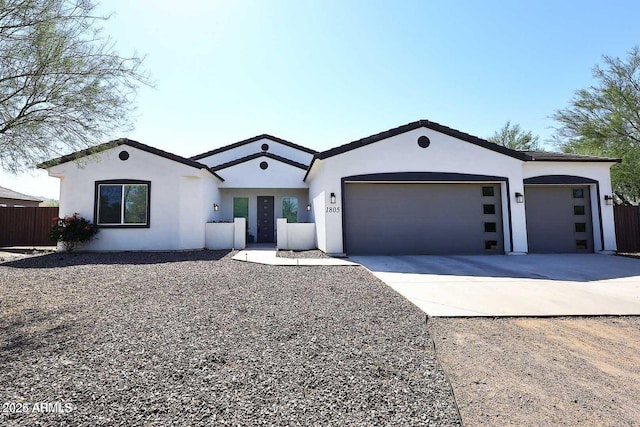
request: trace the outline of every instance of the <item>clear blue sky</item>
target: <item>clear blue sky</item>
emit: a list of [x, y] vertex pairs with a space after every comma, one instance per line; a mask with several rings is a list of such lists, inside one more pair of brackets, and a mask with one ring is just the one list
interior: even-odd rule
[[[112, 136], [125, 136], [186, 157], [265, 132], [318, 150], [322, 150], [419, 119], [427, 119], [485, 138], [509, 120], [547, 140], [552, 132], [554, 110], [565, 107], [576, 90], [592, 84], [591, 69], [606, 55], [623, 57], [640, 39], [640, 1], [456, 1], [296, 0], [212, 1], [108, 0], [99, 7], [104, 13], [115, 12], [104, 28], [114, 38], [122, 55], [135, 51], [147, 55], [146, 66], [157, 86], [139, 90], [135, 131]], [[57, 179], [26, 176], [18, 178], [1, 174], [0, 185], [31, 194], [57, 198]]]

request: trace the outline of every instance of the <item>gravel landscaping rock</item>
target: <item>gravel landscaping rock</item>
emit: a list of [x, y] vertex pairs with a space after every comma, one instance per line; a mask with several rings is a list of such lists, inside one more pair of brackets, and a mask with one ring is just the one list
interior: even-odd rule
[[566, 318], [429, 318], [429, 329], [435, 341], [438, 357], [452, 382], [464, 424], [468, 426], [640, 426], [640, 317], [573, 317]]
[[[232, 261], [230, 253], [210, 251], [167, 253], [49, 254], [0, 264], [0, 403], [9, 403], [0, 414], [1, 425], [408, 425], [460, 425], [449, 384], [433, 353], [424, 314], [360, 267], [277, 267]], [[42, 411], [39, 402], [50, 403], [52, 411]], [[18, 404], [27, 411], [15, 414]], [[61, 413], [52, 413], [57, 402]]]
[[277, 256], [284, 258], [300, 259], [305, 258], [309, 259], [314, 258], [332, 258], [320, 250], [306, 250], [302, 251], [282, 250], [277, 251]]

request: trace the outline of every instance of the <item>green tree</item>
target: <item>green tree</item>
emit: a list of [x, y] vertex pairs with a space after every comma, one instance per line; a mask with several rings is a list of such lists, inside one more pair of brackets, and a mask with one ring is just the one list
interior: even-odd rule
[[612, 183], [616, 201], [627, 204], [640, 200], [640, 51], [636, 45], [624, 59], [603, 56], [604, 66], [594, 66], [593, 73], [595, 83], [590, 88], [577, 90], [568, 107], [557, 111], [553, 117], [559, 123], [555, 137], [562, 151], [582, 154], [621, 158], [623, 163], [614, 165], [611, 170]]
[[150, 84], [148, 75], [141, 70], [143, 59], [137, 56], [122, 57], [116, 52], [114, 42], [102, 33], [100, 22], [109, 18], [97, 16], [93, 0], [0, 0], [0, 169], [16, 172], [33, 167], [37, 162], [91, 146], [103, 141], [117, 130], [130, 129], [130, 114], [137, 87], [141, 84]]
[[539, 143], [539, 135], [533, 135], [531, 131], [526, 131], [522, 130], [519, 124], [512, 125], [510, 121], [507, 121], [505, 125], [499, 130], [495, 132], [493, 136], [489, 137], [487, 141], [515, 150], [537, 150], [540, 148]]

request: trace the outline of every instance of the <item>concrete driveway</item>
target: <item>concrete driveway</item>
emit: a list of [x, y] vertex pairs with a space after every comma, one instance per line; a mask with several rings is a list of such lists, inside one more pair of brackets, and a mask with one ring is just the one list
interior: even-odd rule
[[640, 315], [640, 260], [610, 255], [586, 254], [553, 254], [549, 255], [504, 256], [355, 256], [350, 258], [364, 266], [384, 282], [431, 316], [455, 317], [462, 316], [558, 316], [581, 315]]

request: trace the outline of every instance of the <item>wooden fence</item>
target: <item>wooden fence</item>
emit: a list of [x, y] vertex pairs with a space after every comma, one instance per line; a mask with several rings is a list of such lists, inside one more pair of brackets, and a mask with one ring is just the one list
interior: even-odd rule
[[640, 252], [640, 210], [638, 206], [614, 206], [614, 214], [617, 248], [619, 252]]
[[7, 246], [47, 246], [56, 245], [48, 237], [53, 218], [58, 216], [59, 207], [0, 207], [0, 247]]
[[[49, 246], [53, 245], [48, 236], [53, 218], [58, 216], [59, 207], [1, 207], [0, 212], [0, 247], [11, 246]], [[640, 208], [636, 206], [614, 206], [614, 212], [617, 246], [619, 252], [640, 252]]]

